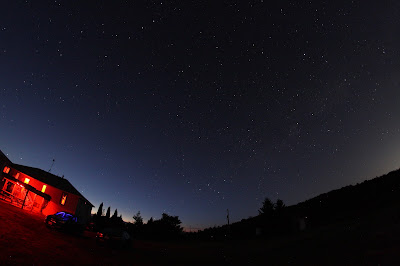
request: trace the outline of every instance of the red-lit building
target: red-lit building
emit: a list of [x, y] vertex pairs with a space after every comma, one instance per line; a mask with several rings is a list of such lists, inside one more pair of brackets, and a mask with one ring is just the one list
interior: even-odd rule
[[87, 223], [90, 218], [93, 205], [66, 179], [37, 168], [14, 164], [0, 151], [0, 168], [1, 166], [0, 187], [1, 197], [6, 200], [25, 209], [37, 212], [41, 212], [45, 215], [53, 214], [59, 211], [66, 211], [76, 215], [81, 223]]

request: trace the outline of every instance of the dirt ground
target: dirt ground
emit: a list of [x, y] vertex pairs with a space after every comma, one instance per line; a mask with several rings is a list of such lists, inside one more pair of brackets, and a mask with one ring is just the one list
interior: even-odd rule
[[70, 235], [47, 228], [44, 223], [44, 216], [28, 212], [0, 201], [0, 265], [7, 265], [244, 265], [285, 265], [289, 264], [300, 265], [400, 265], [400, 227], [396, 224], [383, 227], [377, 231], [376, 223], [371, 220], [372, 225], [348, 224], [337, 225], [299, 234], [295, 236], [256, 240], [208, 242], [191, 240], [176, 242], [166, 242], [134, 241], [132, 247], [124, 250], [111, 248], [97, 245], [95, 239], [95, 232], [85, 232], [83, 236]]
[[44, 223], [44, 215], [35, 214], [0, 201], [0, 265], [159, 265], [182, 264], [180, 265], [203, 264], [209, 264], [211, 258], [211, 264], [224, 264], [224, 256], [218, 255], [220, 248], [208, 245], [206, 249], [202, 248], [201, 244], [173, 243], [134, 241], [132, 247], [127, 249], [111, 249], [110, 247], [97, 245], [95, 238], [95, 233], [86, 231], [83, 236], [77, 236], [68, 234], [47, 228]]

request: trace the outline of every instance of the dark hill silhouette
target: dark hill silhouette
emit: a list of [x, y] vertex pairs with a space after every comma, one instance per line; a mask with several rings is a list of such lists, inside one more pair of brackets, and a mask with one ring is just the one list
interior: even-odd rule
[[[400, 170], [396, 170], [380, 177], [365, 181], [360, 184], [348, 186], [322, 194], [318, 196], [288, 208], [289, 213], [307, 217], [309, 226], [317, 226], [331, 223], [337, 221], [362, 218], [362, 216], [389, 208], [395, 208], [399, 206], [400, 194]], [[400, 214], [392, 213], [397, 216]]]
[[300, 203], [283, 208], [278, 214], [267, 216], [261, 214], [255, 217], [244, 219], [238, 222], [234, 223], [229, 227], [226, 225], [219, 227], [209, 228], [199, 232], [199, 236], [210, 238], [224, 238], [228, 237], [239, 238], [247, 238], [256, 237], [256, 232], [266, 236], [279, 235], [293, 233], [303, 230], [307, 230], [323, 226], [352, 221], [357, 221], [361, 223], [370, 219], [378, 217], [383, 223], [390, 220], [390, 223], [398, 223], [400, 220], [400, 169], [382, 176], [367, 180], [359, 184], [346, 186], [320, 195]]

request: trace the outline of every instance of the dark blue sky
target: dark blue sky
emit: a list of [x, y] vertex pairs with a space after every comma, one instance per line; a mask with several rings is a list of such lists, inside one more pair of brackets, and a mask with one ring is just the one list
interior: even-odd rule
[[399, 81], [400, 77], [400, 5], [395, 1], [336, 1], [331, 3], [320, 1], [227, 1], [219, 3], [212, 1], [114, 1], [107, 4], [96, 1], [75, 2], [63, 1], [12, 1], [3, 5], [0, 12], [0, 148], [13, 162], [48, 170], [55, 159], [51, 173], [66, 176], [97, 208], [102, 201], [105, 207], [117, 208], [125, 220], [131, 221], [133, 214], [140, 210], [145, 219], [160, 218], [163, 212], [179, 216], [185, 227], [201, 228], [225, 223], [228, 207], [233, 221], [255, 215], [265, 197], [281, 198], [288, 206], [324, 192], [380, 175], [399, 167], [400, 145]]

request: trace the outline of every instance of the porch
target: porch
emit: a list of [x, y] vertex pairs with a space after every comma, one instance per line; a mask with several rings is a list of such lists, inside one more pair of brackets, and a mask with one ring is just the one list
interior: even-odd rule
[[0, 192], [0, 199], [18, 207], [34, 212], [40, 213], [47, 205], [51, 198], [51, 196], [40, 191], [39, 191], [30, 185], [29, 184], [21, 183], [21, 181], [10, 176], [4, 176], [2, 180], [2, 186]]

